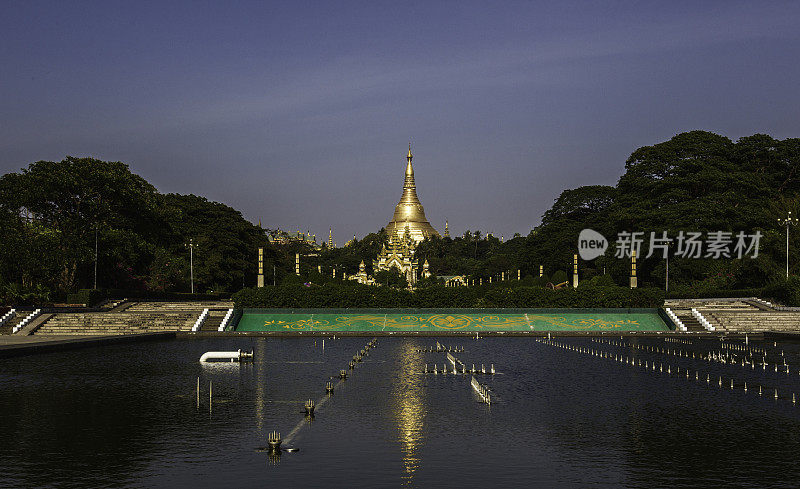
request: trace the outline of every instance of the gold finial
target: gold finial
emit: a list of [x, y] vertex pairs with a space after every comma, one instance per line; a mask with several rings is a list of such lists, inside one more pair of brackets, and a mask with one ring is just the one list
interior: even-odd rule
[[411, 144], [409, 141], [409, 148], [407, 156], [407, 158], [410, 162], [411, 161], [413, 157], [413, 155], [411, 151]]

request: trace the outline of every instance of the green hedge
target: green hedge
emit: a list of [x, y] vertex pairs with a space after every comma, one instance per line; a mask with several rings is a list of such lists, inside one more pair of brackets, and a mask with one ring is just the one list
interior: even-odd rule
[[67, 294], [66, 301], [69, 304], [85, 304], [90, 307], [98, 304], [106, 299], [120, 299], [124, 298], [140, 300], [169, 301], [215, 300], [227, 299], [230, 295], [221, 293], [207, 294], [196, 294], [172, 292], [149, 291], [114, 289], [80, 289], [78, 292]]
[[671, 289], [666, 297], [672, 299], [689, 299], [712, 298], [731, 298], [764, 297], [764, 288], [737, 289], [733, 290], [729, 289], [719, 289], [698, 291], [687, 287]]
[[97, 289], [82, 289], [75, 293], [68, 294], [66, 300], [68, 304], [84, 304], [91, 307], [97, 304], [106, 298], [105, 290]]
[[428, 287], [413, 291], [361, 285], [355, 286], [344, 286], [333, 284], [328, 284], [309, 288], [301, 285], [283, 285], [244, 289], [234, 294], [233, 299], [237, 308], [644, 308], [663, 307], [664, 292], [655, 288], [640, 288], [634, 289], [612, 286], [584, 287], [577, 290], [569, 288], [554, 290], [537, 287]]
[[800, 277], [796, 276], [791, 276], [786, 280], [782, 280], [776, 281], [761, 288], [739, 289], [734, 290], [724, 289], [710, 289], [698, 290], [688, 286], [682, 287], [677, 287], [667, 294], [668, 298], [682, 299], [687, 298], [731, 298], [756, 297], [772, 301], [787, 306], [800, 307]]
[[119, 299], [123, 298], [144, 300], [167, 301], [213, 300], [227, 299], [231, 295], [228, 293], [197, 293], [193, 294], [186, 292], [170, 292], [158, 291], [136, 290], [112, 289], [103, 289], [106, 297], [112, 299]]
[[779, 303], [787, 306], [800, 307], [800, 277], [796, 276], [790, 276], [787, 280], [783, 280], [775, 282], [764, 287], [762, 297]]

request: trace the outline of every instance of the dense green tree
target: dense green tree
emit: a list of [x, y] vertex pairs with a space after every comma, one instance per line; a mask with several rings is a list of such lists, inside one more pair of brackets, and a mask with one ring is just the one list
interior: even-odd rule
[[[620, 231], [643, 232], [646, 237], [652, 232], [669, 231], [672, 238], [680, 231], [699, 231], [762, 232], [759, 260], [672, 259], [670, 263], [670, 280], [675, 287], [721, 276], [731, 277], [728, 284], [732, 287], [762, 285], [777, 278], [780, 255], [786, 248], [780, 245], [781, 232], [776, 220], [797, 206], [798, 197], [797, 169], [800, 158], [800, 146], [795, 138], [779, 142], [767, 136], [757, 135], [741, 139], [735, 143], [724, 137], [704, 131], [694, 131], [677, 135], [668, 141], [636, 149], [626, 162], [625, 171], [614, 189], [605, 187], [603, 198], [592, 199], [593, 187], [582, 187], [576, 197], [566, 191], [543, 217], [542, 223], [529, 238], [528, 259], [531, 267], [536, 262], [568, 271], [572, 253], [576, 252], [577, 235], [582, 228], [589, 227], [599, 231], [611, 241], [612, 248], [607, 254], [591, 263], [581, 263], [581, 269], [596, 274], [606, 269], [618, 283], [626, 283], [630, 262], [613, 258], [615, 237]], [[639, 257], [639, 282], [664, 285], [666, 261], [658, 255], [650, 258]], [[601, 205], [582, 205], [584, 200]]]
[[393, 266], [388, 270], [381, 270], [374, 273], [374, 278], [377, 283], [397, 288], [408, 288], [408, 283], [404, 274], [401, 273], [397, 267]]
[[[147, 263], [153, 249], [147, 244], [158, 240], [161, 233], [158, 216], [155, 188], [140, 177], [131, 173], [125, 164], [118, 162], [103, 162], [95, 159], [69, 157], [59, 162], [38, 161], [20, 173], [3, 175], [4, 196], [0, 204], [4, 209], [3, 215], [11, 216], [19, 245], [24, 251], [18, 251], [15, 255], [24, 255], [22, 265], [11, 280], [25, 285], [33, 281], [47, 284], [57, 290], [65, 291], [87, 283], [94, 260], [95, 238], [106, 250], [114, 249], [114, 255], [103, 254], [107, 257], [113, 256], [124, 269]], [[14, 193], [14, 198], [7, 198], [7, 192]]]
[[612, 229], [608, 222], [608, 210], [614, 202], [616, 191], [615, 187], [601, 186], [586, 186], [562, 192], [550, 210], [546, 211], [542, 218], [542, 224], [525, 241], [525, 260], [522, 267], [527, 273], [537, 276], [540, 264], [548, 274], [570, 270], [576, 250], [578, 235], [582, 229], [590, 228], [600, 232], [607, 236], [611, 234]]
[[97, 253], [98, 286], [106, 288], [152, 290], [188, 290], [188, 253], [183, 246], [191, 236], [198, 245], [196, 285], [200, 291], [212, 290], [231, 291], [242, 287], [248, 265], [254, 281], [255, 248], [264, 240], [263, 233], [230, 207], [193, 196], [162, 195], [151, 185], [120, 162], [107, 162], [89, 158], [68, 157], [59, 162], [39, 161], [16, 173], [0, 176], [0, 236], [4, 245], [0, 251], [0, 284], [19, 284], [8, 289], [7, 297], [19, 297], [28, 291], [43, 287], [62, 297], [65, 292], [94, 287], [95, 249]]
[[[95, 248], [97, 252], [98, 285], [103, 288], [173, 291], [189, 291], [189, 239], [196, 245], [194, 257], [195, 291], [231, 292], [256, 284], [257, 247], [264, 247], [265, 283], [332, 285], [359, 295], [351, 282], [342, 282], [343, 274], [357, 274], [361, 262], [382, 283], [403, 287], [402, 278], [397, 272], [374, 272], [372, 262], [389, 239], [384, 228], [335, 250], [295, 241], [280, 245], [268, 242], [268, 234], [276, 238], [280, 232], [253, 226], [231, 207], [193, 195], [162, 194], [122, 163], [70, 157], [58, 162], [40, 161], [0, 179], [0, 292], [6, 300], [63, 297], [65, 293], [94, 285]], [[777, 222], [789, 212], [800, 213], [800, 139], [777, 140], [761, 133], [734, 141], [706, 131], [690, 131], [665, 141], [636, 149], [627, 160], [616, 186], [585, 186], [563, 191], [535, 229], [506, 241], [475, 231], [451, 238], [432, 237], [418, 244], [415, 255], [420, 267], [427, 258], [433, 276], [464, 275], [487, 282], [506, 272], [510, 280], [499, 287], [523, 286], [540, 287], [557, 277], [570, 277], [579, 231], [590, 227], [608, 238], [611, 246], [604, 256], [580, 264], [581, 284], [627, 284], [631, 261], [615, 257], [617, 232], [641, 232], [646, 240], [651, 232], [669, 231], [671, 238], [681, 231], [762, 233], [758, 259], [670, 258], [670, 289], [698, 294], [784, 283], [785, 229]], [[639, 284], [663, 287], [666, 280], [666, 261], [657, 254], [638, 257]], [[800, 233], [794, 232], [790, 248], [793, 275], [800, 265]], [[436, 304], [437, 280], [420, 282]], [[397, 295], [369, 299], [381, 303], [397, 303]], [[295, 274], [295, 254], [301, 254], [300, 276]], [[503, 303], [502, 297], [489, 296], [484, 303]], [[329, 298], [331, 303], [344, 303], [351, 299]], [[516, 282], [516, 270], [521, 269], [523, 280]], [[544, 267], [545, 278], [538, 278], [540, 265]]]
[[[193, 195], [166, 194], [160, 197], [164, 208], [164, 217], [170, 232], [170, 243], [165, 244], [169, 256], [181, 257], [181, 268], [185, 270], [189, 257], [189, 253], [186, 247], [191, 239], [194, 246], [194, 268], [195, 290], [213, 292], [232, 292], [246, 285], [251, 285], [256, 275], [257, 248], [265, 243], [264, 233], [257, 227], [243, 219], [240, 212], [224, 204], [209, 201], [205, 198]], [[183, 276], [188, 277], [184, 271]]]

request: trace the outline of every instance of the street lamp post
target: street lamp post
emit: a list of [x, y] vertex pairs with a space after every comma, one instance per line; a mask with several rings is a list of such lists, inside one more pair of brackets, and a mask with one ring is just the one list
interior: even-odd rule
[[665, 292], [669, 292], [669, 258], [672, 246], [673, 246], [673, 242], [670, 240], [667, 244], [666, 254], [666, 258], [665, 281]]
[[191, 289], [191, 293], [194, 294], [193, 279], [193, 249], [196, 245], [193, 244], [193, 238], [190, 238], [190, 242], [188, 244], [184, 245], [190, 249], [190, 277]]
[[96, 291], [97, 287], [97, 272], [98, 250], [98, 232], [97, 225], [96, 223], [95, 236], [95, 246], [94, 269], [94, 288]]
[[793, 212], [789, 211], [786, 219], [779, 219], [778, 222], [786, 227], [786, 277], [788, 280], [789, 274], [789, 226], [792, 225], [792, 226], [797, 225], [799, 219], [791, 217]]

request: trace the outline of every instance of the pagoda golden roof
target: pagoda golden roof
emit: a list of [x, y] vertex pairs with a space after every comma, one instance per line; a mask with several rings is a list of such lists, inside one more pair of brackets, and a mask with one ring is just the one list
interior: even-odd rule
[[412, 162], [413, 156], [410, 143], [409, 145], [403, 192], [399, 202], [396, 206], [394, 214], [386, 229], [391, 234], [404, 234], [407, 227], [410, 237], [416, 242], [421, 241], [427, 237], [432, 236], [439, 236], [439, 234], [428, 221], [424, 213], [424, 209], [417, 195]]

